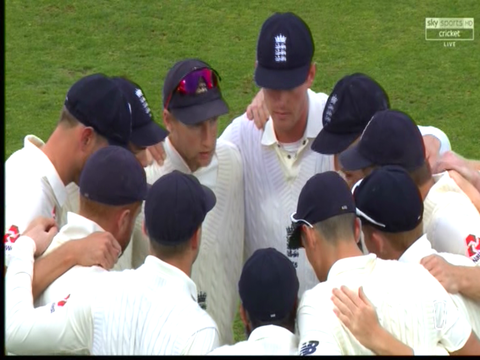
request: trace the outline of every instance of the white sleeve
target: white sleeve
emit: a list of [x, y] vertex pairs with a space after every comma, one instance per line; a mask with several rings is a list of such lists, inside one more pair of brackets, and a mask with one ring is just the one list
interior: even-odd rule
[[478, 264], [480, 251], [480, 214], [468, 198], [463, 198], [462, 194], [452, 194], [449, 196], [455, 196], [455, 200], [448, 203], [448, 206], [444, 206], [435, 212], [426, 231], [428, 237], [432, 243], [434, 249], [440, 252], [444, 252], [463, 255], [468, 257]]
[[418, 127], [422, 135], [422, 136], [431, 135], [438, 139], [440, 143], [439, 155], [441, 155], [447, 151], [451, 151], [451, 145], [448, 137], [441, 129], [431, 126], [422, 126], [418, 125]]
[[242, 118], [247, 115], [245, 114], [239, 117], [238, 117], [231, 122], [224, 130], [220, 136], [219, 139], [233, 143], [237, 147], [240, 152], [241, 150], [241, 124]]
[[321, 313], [315, 309], [322, 307], [323, 304], [318, 303], [313, 306], [306, 304], [311, 301], [308, 292], [305, 292], [301, 304], [297, 312], [297, 320], [299, 336], [299, 346], [298, 351], [301, 356], [318, 355], [342, 355], [341, 349], [333, 334], [332, 327], [336, 326], [330, 321], [331, 317], [324, 312]]
[[[13, 234], [20, 234], [24, 232], [31, 221], [39, 216], [52, 217], [52, 213], [56, 204], [51, 200], [44, 187], [38, 186], [34, 186], [34, 184], [25, 184], [25, 186], [19, 185], [13, 188], [13, 190], [6, 178], [5, 197], [5, 235], [4, 239], [5, 255], [5, 266], [9, 266], [13, 244], [17, 238]], [[21, 191], [17, 190], [21, 187]]]
[[217, 328], [213, 327], [208, 327], [200, 330], [191, 336], [187, 344], [180, 355], [204, 355], [208, 354], [213, 350], [220, 346], [219, 336]]
[[446, 350], [450, 353], [457, 351], [464, 347], [472, 332], [471, 326], [465, 317], [458, 309], [451, 298], [446, 292], [440, 284], [438, 284], [439, 287], [434, 296], [434, 318], [435, 328], [440, 334], [440, 344], [444, 346]]
[[90, 303], [84, 293], [70, 294], [56, 302], [34, 309], [33, 305], [32, 284], [35, 244], [32, 239], [23, 236], [17, 240], [12, 255], [12, 259], [6, 275], [6, 326], [5, 331], [6, 351], [18, 355], [38, 355], [74, 352], [82, 350], [89, 350], [93, 339], [93, 324]]

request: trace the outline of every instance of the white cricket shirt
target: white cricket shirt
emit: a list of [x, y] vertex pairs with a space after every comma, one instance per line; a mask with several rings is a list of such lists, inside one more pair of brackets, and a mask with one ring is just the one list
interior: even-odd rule
[[24, 147], [11, 155], [5, 163], [5, 233], [10, 235], [5, 237], [5, 265], [8, 266], [10, 253], [12, 249], [12, 245], [18, 235], [24, 231], [30, 222], [39, 216], [50, 217], [54, 216], [58, 226], [63, 226], [66, 220], [66, 214], [63, 208], [67, 198], [66, 188], [51, 161], [40, 148], [46, 144], [42, 140], [33, 135], [29, 135], [24, 138]]
[[[216, 205], [207, 215], [202, 225], [202, 229], [200, 250], [192, 270], [192, 279], [198, 287], [198, 302], [214, 319], [219, 329], [221, 345], [233, 343], [233, 324], [239, 303], [238, 284], [243, 262], [244, 240], [244, 206], [242, 164], [240, 154], [234, 145], [221, 140], [217, 140], [215, 155], [209, 165], [199, 169], [193, 173], [202, 185], [209, 187], [216, 195]], [[167, 138], [164, 145], [167, 156], [163, 166], [159, 166], [155, 163], [146, 168], [147, 180], [152, 185], [158, 178], [175, 170], [188, 174], [193, 174], [187, 165]], [[144, 260], [148, 253], [149, 240], [143, 235], [142, 226], [144, 215], [142, 208], [142, 213], [138, 216], [133, 239], [133, 265], [137, 264]]]
[[257, 129], [253, 121], [248, 120], [245, 114], [235, 119], [225, 130], [220, 138], [234, 143], [240, 151], [243, 162], [244, 183], [245, 189], [245, 259], [251, 256], [256, 249], [272, 247], [288, 256], [296, 268], [300, 284], [299, 295], [319, 282], [303, 251], [287, 249], [287, 229], [291, 224], [290, 215], [296, 210], [298, 198], [301, 190], [309, 178], [318, 173], [334, 169], [333, 156], [319, 154], [311, 150], [311, 145], [322, 128], [322, 115], [328, 95], [308, 90], [309, 108], [306, 130], [301, 141], [301, 145], [297, 152], [293, 155], [282, 147], [276, 138], [271, 118], [266, 122], [264, 130]]
[[212, 351], [209, 355], [245, 355], [249, 356], [260, 355], [298, 355], [298, 339], [295, 334], [294, 334], [285, 328], [273, 325], [267, 325], [256, 328], [252, 331], [247, 341], [239, 342], [233, 345], [220, 347]]
[[85, 352], [94, 355], [206, 355], [219, 345], [217, 327], [208, 314], [200, 308], [196, 301], [197, 288], [190, 278], [180, 270], [152, 256], [147, 257], [144, 264], [138, 270], [127, 270], [120, 272], [105, 272], [96, 276], [93, 282], [82, 288], [76, 288], [72, 293], [55, 303], [33, 309], [31, 281], [32, 280], [35, 244], [29, 237], [20, 237], [12, 252], [12, 260], [6, 275], [6, 351], [19, 355], [35, 355]]
[[461, 190], [454, 180], [449, 175], [447, 171], [442, 173], [434, 175], [435, 183], [428, 193], [424, 201], [424, 211], [423, 216], [424, 232], [431, 243], [433, 248], [439, 252], [443, 252], [464, 255], [470, 258], [478, 265], [480, 262], [480, 214], [466, 194]]
[[374, 254], [360, 256], [341, 259], [334, 263], [329, 272], [327, 280], [305, 293], [301, 300], [297, 315], [300, 355], [372, 355], [372, 352], [361, 345], [347, 328], [343, 326], [333, 311], [332, 289], [344, 285], [355, 291], [362, 285], [366, 295], [375, 307], [380, 324], [397, 339], [413, 349], [422, 349], [422, 353], [431, 354], [439, 354], [438, 346], [443, 346], [449, 353], [463, 348], [471, 333], [472, 329], [467, 320], [458, 312], [457, 308], [441, 284], [420, 264], [407, 264], [396, 261], [379, 260]]
[[[86, 267], [77, 265], [70, 269], [58, 278], [39, 296], [35, 302], [35, 307], [42, 306], [56, 301], [66, 296], [83, 284], [87, 284], [93, 281], [91, 277], [107, 271], [101, 267], [97, 266]], [[89, 219], [75, 213], [67, 212], [67, 224], [62, 227], [52, 241], [50, 245], [42, 255], [44, 257], [58, 247], [69, 241], [73, 241], [84, 238], [95, 232], [101, 232], [106, 231], [97, 224]]]
[[[75, 183], [71, 183], [66, 187], [67, 191], [67, 200], [65, 204], [64, 209], [68, 212], [74, 213], [78, 214], [80, 209], [80, 189]], [[131, 240], [112, 269], [116, 271], [120, 271], [133, 268], [132, 263], [132, 242]]]
[[[475, 263], [467, 257], [462, 255], [446, 253], [439, 253], [433, 249], [426, 235], [424, 235], [410, 246], [402, 255], [399, 259], [400, 262], [411, 263], [420, 263], [421, 259], [432, 254], [438, 255], [445, 259], [449, 263], [456, 266], [465, 266], [474, 267]], [[450, 296], [459, 310], [469, 322], [476, 334], [480, 334], [480, 301], [475, 301], [460, 294], [450, 294]]]

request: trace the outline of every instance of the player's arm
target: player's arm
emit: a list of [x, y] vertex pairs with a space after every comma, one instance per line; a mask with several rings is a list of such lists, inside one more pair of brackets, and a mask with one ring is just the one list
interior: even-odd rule
[[478, 212], [480, 213], [480, 191], [476, 189], [474, 185], [471, 183], [459, 173], [453, 170], [448, 171], [450, 176], [456, 183], [464, 193], [468, 196], [470, 200], [474, 205]]
[[432, 173], [439, 173], [445, 171], [454, 170], [456, 171], [469, 182], [480, 192], [480, 161], [470, 159], [466, 159], [452, 151], [448, 151], [441, 156], [432, 168]]
[[[329, 313], [329, 308], [326, 303], [310, 305], [314, 300], [306, 291], [303, 296], [301, 303], [297, 311], [297, 323], [299, 335], [299, 343], [298, 352], [300, 356], [321, 355], [342, 355], [342, 351], [334, 335], [334, 327], [339, 326], [335, 322], [334, 315]], [[326, 311], [320, 311], [316, 309], [320, 309]]]
[[216, 327], [208, 327], [198, 331], [191, 336], [187, 344], [180, 355], [204, 355], [208, 354], [220, 346], [220, 343], [218, 331]]
[[427, 235], [432, 244], [433, 248], [439, 252], [443, 252], [463, 255], [469, 257], [474, 263], [478, 263], [480, 259], [480, 214], [476, 209], [472, 202], [463, 194], [459, 193], [450, 193], [444, 195], [449, 197], [449, 201], [433, 213], [430, 221], [426, 230]]
[[441, 257], [437, 255], [429, 255], [421, 260], [421, 264], [442, 284], [446, 291], [452, 294], [459, 293], [467, 297], [480, 302], [480, 266], [478, 266], [479, 262], [477, 262], [477, 266], [473, 267], [463, 266], [456, 266], [449, 263]]
[[74, 266], [78, 265], [85, 266], [92, 266], [97, 265], [109, 270], [116, 264], [119, 255], [121, 251], [121, 247], [111, 233], [105, 232], [96, 232], [82, 239], [66, 242], [51, 252], [35, 261], [32, 286], [34, 300], [58, 278]]
[[22, 236], [17, 240], [16, 245], [12, 252], [12, 259], [6, 275], [6, 326], [5, 330], [6, 350], [11, 353], [18, 355], [31, 355], [52, 354], [62, 352], [71, 352], [89, 348], [92, 341], [93, 325], [88, 298], [83, 295], [81, 300], [74, 294], [67, 300], [34, 309], [33, 304], [31, 281], [33, 276], [33, 267], [36, 244], [32, 239], [26, 236]]
[[398, 340], [381, 326], [378, 320], [375, 308], [365, 295], [362, 288], [359, 289], [358, 295], [354, 292], [343, 285], [340, 289], [333, 289], [332, 294], [332, 300], [335, 306], [334, 311], [339, 319], [350, 331], [361, 344], [373, 352], [377, 355], [414, 355], [414, 350]]

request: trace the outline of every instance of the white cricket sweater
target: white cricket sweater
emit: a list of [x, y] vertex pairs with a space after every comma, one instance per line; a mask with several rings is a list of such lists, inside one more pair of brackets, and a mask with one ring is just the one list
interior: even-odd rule
[[278, 150], [281, 146], [276, 139], [271, 118], [267, 122], [263, 131], [257, 129], [253, 121], [248, 120], [245, 114], [235, 119], [223, 132], [221, 139], [229, 140], [237, 146], [242, 156], [244, 173], [246, 223], [245, 234], [245, 259], [251, 256], [255, 250], [268, 247], [273, 247], [289, 257], [297, 269], [297, 274], [300, 282], [299, 297], [306, 290], [311, 288], [317, 284], [318, 280], [302, 249], [292, 250], [287, 250], [287, 229], [291, 224], [290, 215], [296, 211], [298, 198], [303, 187], [309, 178], [318, 173], [330, 170], [334, 171], [333, 156], [319, 154], [311, 150], [311, 144], [323, 127], [322, 120], [323, 111], [328, 98], [326, 94], [318, 93], [308, 90], [309, 102], [309, 110], [306, 130], [295, 159], [288, 158], [292, 154], [286, 154]]
[[95, 355], [204, 355], [219, 346], [217, 327], [209, 315], [199, 307], [196, 297], [197, 291], [195, 284], [183, 271], [152, 256], [147, 257], [144, 264], [138, 269], [119, 272], [104, 272], [93, 278], [91, 283], [77, 287], [67, 296], [54, 303], [38, 308], [32, 308], [32, 283], [35, 244], [32, 239], [24, 236], [18, 239], [17, 244], [12, 251], [12, 261], [6, 275], [6, 319], [5, 346], [7, 351], [19, 355], [32, 355], [76, 353]]
[[[233, 344], [233, 324], [238, 307], [239, 298], [238, 293], [238, 282], [243, 264], [242, 260], [244, 240], [244, 209], [242, 164], [240, 154], [233, 144], [218, 139], [216, 147], [215, 155], [210, 165], [200, 169], [193, 173], [204, 186], [208, 186], [215, 193], [217, 201], [215, 207], [207, 215], [202, 226], [202, 234], [200, 250], [192, 270], [192, 279], [196, 284], [199, 292], [198, 297], [199, 304], [210, 314], [217, 324], [220, 334], [220, 344]], [[167, 137], [165, 144], [165, 149], [167, 156], [163, 166], [159, 166], [155, 163], [146, 168], [147, 180], [151, 185], [160, 177], [174, 170], [178, 170], [188, 174], [192, 173]], [[148, 255], [148, 240], [143, 234], [141, 228], [144, 216], [143, 209], [138, 218], [134, 234], [133, 260], [135, 265]]]

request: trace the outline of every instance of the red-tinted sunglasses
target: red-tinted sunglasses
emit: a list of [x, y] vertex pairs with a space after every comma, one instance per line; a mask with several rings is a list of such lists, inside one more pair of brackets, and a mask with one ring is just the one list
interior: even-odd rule
[[183, 77], [182, 79], [173, 91], [169, 95], [165, 104], [164, 108], [168, 110], [169, 103], [174, 93], [179, 93], [185, 95], [195, 95], [197, 91], [200, 77], [202, 78], [208, 90], [218, 87], [218, 83], [220, 79], [220, 77], [217, 72], [213, 69], [207, 68], [201, 68], [199, 69], [195, 69]]

